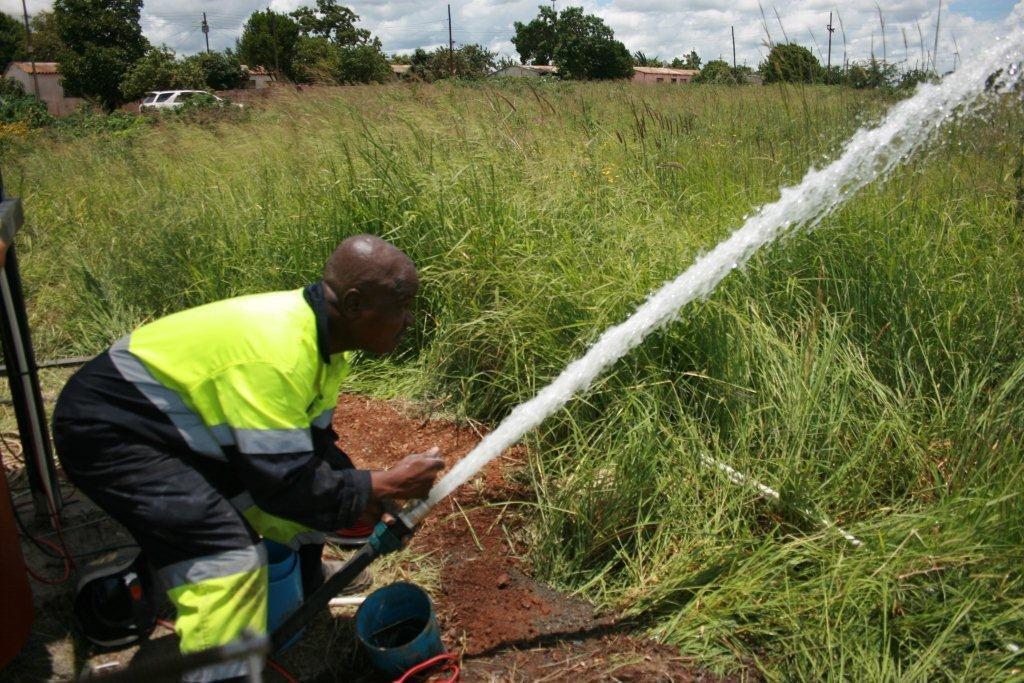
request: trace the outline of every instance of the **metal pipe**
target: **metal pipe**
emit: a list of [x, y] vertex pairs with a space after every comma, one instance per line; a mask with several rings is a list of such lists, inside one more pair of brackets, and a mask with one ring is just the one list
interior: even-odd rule
[[25, 461], [37, 516], [46, 518], [54, 525], [60, 512], [61, 502], [45, 413], [31, 341], [20, 277], [17, 253], [13, 241], [24, 220], [20, 199], [4, 197], [2, 177], [0, 177], [0, 313], [0, 335], [5, 359], [9, 368], [8, 379], [19, 431], [25, 454]]
[[[739, 485], [749, 485], [764, 495], [778, 502], [782, 499], [779, 492], [742, 473], [725, 463], [705, 454], [698, 454], [701, 463], [712, 469], [716, 469], [724, 473], [732, 483]], [[862, 541], [838, 525], [828, 517], [816, 513], [808, 509], [798, 508], [797, 512], [806, 518], [827, 528], [835, 530], [842, 538], [856, 548], [863, 545]]]

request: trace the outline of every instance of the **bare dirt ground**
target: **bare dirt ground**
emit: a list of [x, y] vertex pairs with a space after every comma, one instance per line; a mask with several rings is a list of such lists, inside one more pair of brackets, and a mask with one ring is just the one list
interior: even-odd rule
[[[402, 578], [422, 585], [433, 598], [447, 649], [460, 655], [463, 681], [671, 681], [716, 680], [693, 663], [682, 659], [673, 649], [628, 633], [611, 615], [600, 615], [587, 603], [560, 593], [532, 578], [526, 556], [528, 539], [515, 503], [527, 499], [529, 490], [515, 479], [521, 474], [523, 453], [514, 449], [489, 465], [482, 474], [433, 511], [406, 550], [375, 564], [376, 587]], [[466, 454], [482, 438], [479, 430], [425, 417], [414, 406], [348, 395], [341, 397], [334, 420], [341, 446], [360, 468], [385, 468], [407, 454], [439, 445], [449, 466]], [[29, 644], [0, 677], [12, 681], [71, 680], [84, 664], [115, 666], [176, 650], [176, 636], [161, 625], [142, 646], [100, 654], [74, 635], [71, 616], [72, 581], [54, 587], [33, 583], [38, 613]], [[275, 660], [295, 677], [304, 681], [382, 681], [354, 643], [352, 608], [336, 608], [313, 621], [300, 642]], [[67, 510], [65, 539], [73, 554], [131, 542], [126, 533], [68, 487], [66, 494], [76, 501]], [[64, 567], [26, 540], [22, 545], [29, 565], [58, 579]], [[19, 461], [8, 450], [4, 463], [14, 490], [25, 486]], [[287, 680], [273, 671], [267, 671], [266, 681]], [[35, 526], [29, 531], [45, 535], [45, 526]], [[25, 497], [15, 499], [26, 513]]]

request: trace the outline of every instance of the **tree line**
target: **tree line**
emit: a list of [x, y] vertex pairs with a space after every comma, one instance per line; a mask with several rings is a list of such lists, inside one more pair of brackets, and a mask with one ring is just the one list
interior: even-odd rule
[[753, 82], [755, 75], [764, 83], [790, 82], [845, 85], [856, 88], [879, 88], [906, 90], [925, 80], [935, 78], [934, 72], [921, 68], [904, 68], [876, 58], [843, 66], [824, 67], [807, 47], [792, 43], [770, 43], [767, 57], [754, 69], [745, 65], [733, 65], [723, 60], [713, 60], [704, 65], [696, 51], [669, 60], [647, 55], [641, 51], [630, 54], [622, 43], [615, 40], [612, 30], [597, 16], [584, 14], [581, 7], [569, 7], [559, 13], [552, 7], [540, 5], [538, 15], [528, 23], [515, 22], [513, 42], [523, 64], [558, 66], [560, 77], [585, 79], [624, 78], [632, 75], [634, 67], [666, 67], [699, 71], [692, 81], [699, 83], [738, 85]]
[[[38, 14], [31, 20], [31, 50], [23, 24], [7, 14], [0, 14], [0, 66], [30, 59], [59, 62], [64, 89], [68, 95], [89, 98], [109, 111], [126, 102], [136, 100], [149, 90], [206, 88], [220, 90], [242, 87], [247, 77], [241, 65], [262, 66], [276, 72], [280, 77], [299, 83], [356, 83], [383, 82], [393, 76], [379, 39], [356, 25], [360, 17], [334, 0], [316, 0], [314, 7], [302, 7], [292, 12], [256, 11], [249, 17], [234, 48], [179, 57], [169, 47], [151, 44], [142, 33], [140, 22], [143, 0], [55, 0], [52, 11]], [[475, 66], [483, 60], [486, 71], [493, 66], [494, 55], [478, 46], [463, 46], [458, 52]], [[3, 89], [9, 94], [14, 88], [8, 84]]]
[[[22, 22], [0, 13], [0, 64], [29, 59], [60, 62], [65, 92], [94, 100], [108, 110], [141, 97], [146, 91], [165, 89], [231, 89], [243, 86], [246, 76], [241, 65], [262, 66], [295, 83], [379, 83], [393, 78], [391, 63], [409, 64], [411, 76], [428, 81], [444, 78], [480, 78], [501, 67], [516, 64], [477, 44], [415, 50], [410, 56], [384, 55], [380, 39], [358, 26], [359, 16], [335, 0], [320, 0], [289, 13], [264, 10], [251, 13], [234, 48], [179, 57], [169, 47], [152, 45], [143, 35], [140, 24], [142, 0], [54, 0], [53, 11], [37, 14], [31, 21], [31, 51]], [[666, 62], [639, 52], [631, 54], [599, 16], [585, 13], [582, 7], [567, 7], [560, 12], [543, 4], [530, 22], [514, 22], [512, 42], [523, 64], [558, 66], [559, 78], [590, 80], [632, 77], [634, 66], [659, 66], [699, 70], [695, 82], [740, 85], [751, 81], [756, 70], [714, 59], [703, 66], [695, 50]], [[792, 82], [843, 84], [855, 87], [906, 88], [933, 76], [923, 69], [900, 70], [883, 60], [826, 69], [807, 48], [793, 43], [774, 44], [756, 72], [765, 83]]]

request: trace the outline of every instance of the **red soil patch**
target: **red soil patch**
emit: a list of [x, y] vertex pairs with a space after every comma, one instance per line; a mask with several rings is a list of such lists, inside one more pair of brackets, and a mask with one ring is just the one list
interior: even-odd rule
[[[693, 680], [703, 676], [670, 648], [613, 632], [614, 619], [598, 615], [588, 603], [562, 594], [531, 578], [522, 558], [525, 548], [516, 546], [520, 520], [507, 502], [526, 499], [528, 492], [505, 477], [523, 461], [523, 451], [514, 448], [484, 468], [482, 484], [471, 481], [432, 511], [412, 540], [413, 549], [443, 554], [440, 593], [433, 595], [447, 647], [463, 653], [466, 680]], [[411, 453], [438, 446], [449, 467], [471, 450], [483, 434], [442, 420], [421, 419], [395, 404], [354, 396], [341, 396], [334, 421], [340, 445], [360, 468], [384, 468]]]
[[[704, 680], [706, 675], [671, 648], [624, 634], [610, 617], [598, 615], [589, 603], [564, 595], [530, 577], [518, 506], [505, 503], [529, 499], [530, 491], [510, 478], [523, 462], [523, 451], [512, 449], [486, 467], [483, 472], [432, 511], [412, 541], [414, 552], [430, 552], [441, 561], [440, 587], [433, 595], [447, 648], [462, 655], [463, 681], [679, 681]], [[342, 395], [334, 418], [340, 445], [361, 468], [385, 468], [410, 453], [438, 446], [449, 467], [470, 451], [483, 436], [478, 430], [417, 416], [413, 406]], [[127, 665], [134, 659], [172, 655], [177, 649], [177, 638], [162, 626], [140, 645], [103, 654], [72, 636], [71, 599], [74, 581], [58, 586], [32, 585], [38, 614], [28, 646], [0, 675], [5, 681], [74, 680], [83, 663]], [[324, 614], [312, 622], [302, 640], [278, 659], [303, 681], [377, 682], [381, 680], [356, 648], [351, 616]], [[66, 512], [67, 541], [73, 554], [103, 546], [132, 542], [125, 531], [84, 499]], [[26, 541], [22, 545], [29, 565], [54, 576], [61, 566]], [[10, 481], [23, 485], [20, 462], [4, 462]], [[264, 679], [272, 683], [283, 679], [268, 670]], [[32, 525], [32, 533], [47, 534], [46, 525]]]

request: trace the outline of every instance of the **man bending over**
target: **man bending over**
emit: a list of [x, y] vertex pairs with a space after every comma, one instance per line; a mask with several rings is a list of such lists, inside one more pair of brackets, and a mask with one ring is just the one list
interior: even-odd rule
[[[306, 594], [323, 582], [325, 566], [320, 562], [325, 533], [354, 525], [361, 516], [378, 512], [381, 499], [424, 498], [443, 465], [436, 449], [408, 456], [389, 471], [358, 471], [336, 445], [331, 416], [353, 352], [391, 353], [412, 321], [411, 306], [419, 285], [416, 268], [405, 254], [384, 240], [364, 234], [342, 241], [328, 261], [321, 281], [301, 289], [234, 298], [176, 313], [142, 326], [80, 369], [63, 389], [54, 412], [54, 442], [65, 472], [81, 491], [130, 531], [162, 581], [177, 611], [176, 627], [184, 653], [230, 642], [246, 630], [266, 632], [268, 580], [261, 535], [299, 551]], [[195, 681], [227, 680], [246, 674], [244, 661], [205, 668], [185, 677]]]

